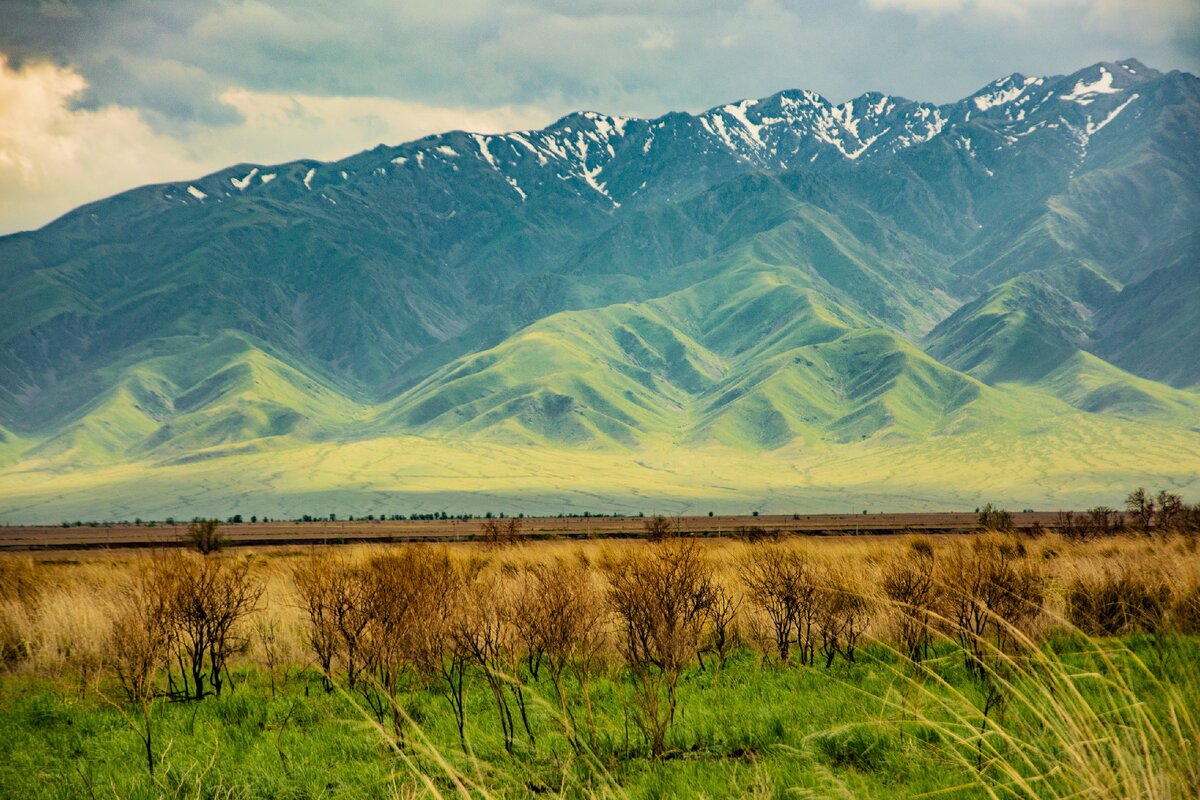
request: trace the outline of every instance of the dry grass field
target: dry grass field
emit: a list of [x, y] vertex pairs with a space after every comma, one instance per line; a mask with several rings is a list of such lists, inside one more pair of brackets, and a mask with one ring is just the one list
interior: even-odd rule
[[[1200, 732], [1200, 558], [1195, 535], [1130, 533], [1086, 539], [1053, 533], [877, 534], [732, 538], [530, 539], [534, 520], [515, 541], [241, 546], [203, 557], [177, 548], [0, 555], [0, 723], [10, 735], [0, 751], [0, 794], [32, 790], [32, 796], [515, 796], [548, 792], [564, 796], [686, 796], [689, 787], [709, 796], [847, 793], [852, 796], [1185, 797], [1200, 791], [1200, 763], [1193, 746]], [[795, 525], [796, 519], [754, 518], [762, 528]], [[56, 754], [68, 745], [77, 751], [73, 768]]]

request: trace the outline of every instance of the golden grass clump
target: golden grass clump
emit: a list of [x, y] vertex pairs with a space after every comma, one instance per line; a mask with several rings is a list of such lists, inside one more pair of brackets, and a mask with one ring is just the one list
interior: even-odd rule
[[1172, 604], [1173, 590], [1169, 579], [1161, 570], [1138, 563], [1106, 566], [1077, 575], [1069, 584], [1066, 591], [1067, 619], [1079, 630], [1092, 636], [1118, 636], [1140, 631], [1154, 633], [1163, 629]]

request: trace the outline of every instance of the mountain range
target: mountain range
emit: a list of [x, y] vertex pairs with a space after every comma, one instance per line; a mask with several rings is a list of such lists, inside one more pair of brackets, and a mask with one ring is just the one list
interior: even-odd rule
[[192, 181], [144, 186], [77, 209], [40, 229], [0, 239], [0, 520], [324, 513], [790, 510], [948, 508], [990, 501], [1041, 508], [1109, 502], [1136, 483], [1196, 491], [1200, 475], [1200, 78], [1124, 60], [1053, 77], [1004, 76], [959, 102], [937, 105], [872, 92], [837, 105], [806, 89], [648, 120], [575, 112], [540, 130], [493, 135], [452, 132], [327, 163], [241, 164]]

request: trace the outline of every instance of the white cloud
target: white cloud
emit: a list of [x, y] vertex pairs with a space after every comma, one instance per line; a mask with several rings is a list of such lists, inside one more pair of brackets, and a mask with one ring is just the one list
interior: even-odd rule
[[151, 128], [138, 110], [113, 105], [97, 110], [72, 109], [70, 103], [86, 89], [86, 81], [77, 72], [46, 63], [28, 64], [16, 71], [0, 53], [0, 233], [37, 227], [83, 203], [143, 184], [188, 179], [240, 161], [272, 163], [304, 157], [335, 159], [381, 143], [394, 144], [452, 128], [489, 132], [542, 126], [552, 119], [550, 114], [535, 108], [453, 109], [382, 98], [343, 98], [228, 90], [219, 98], [241, 112], [244, 120], [232, 126], [189, 126], [174, 136]]
[[69, 104], [87, 85], [78, 73], [46, 64], [32, 64], [17, 72], [11, 69], [0, 55], [0, 232], [37, 226], [87, 200], [94, 199], [140, 183], [187, 173], [189, 161], [174, 143], [154, 134], [135, 110], [113, 107], [94, 111], [70, 110]]

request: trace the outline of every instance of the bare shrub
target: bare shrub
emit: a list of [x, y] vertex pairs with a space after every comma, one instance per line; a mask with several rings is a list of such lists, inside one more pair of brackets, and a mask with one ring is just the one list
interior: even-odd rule
[[248, 642], [238, 625], [255, 610], [264, 587], [250, 575], [250, 562], [245, 560], [223, 560], [175, 555], [159, 560], [151, 577], [154, 591], [161, 593], [167, 614], [167, 626], [179, 671], [177, 684], [173, 672], [168, 672], [170, 692], [176, 697], [200, 700], [209, 694], [220, 694], [228, 678], [227, 664], [230, 656], [244, 648]]
[[786, 547], [774, 545], [754, 549], [741, 563], [742, 580], [745, 585], [748, 602], [766, 615], [773, 630], [775, 650], [781, 662], [786, 663], [790, 659], [793, 640], [798, 645], [800, 664], [811, 663], [813, 658], [813, 628], [816, 617], [816, 593], [815, 578], [811, 564], [801, 553]]
[[489, 519], [484, 521], [482, 525], [482, 534], [485, 541], [495, 546], [515, 544], [519, 542], [522, 530], [522, 519], [513, 517], [505, 519]]
[[666, 517], [662, 515], [655, 515], [645, 520], [644, 527], [648, 538], [653, 541], [660, 541], [674, 535], [676, 526]]
[[364, 567], [351, 569], [351, 579], [345, 583], [352, 593], [349, 603], [355, 609], [348, 613], [346, 627], [351, 635], [341, 637], [347, 653], [352, 642], [357, 665], [370, 680], [363, 681], [355, 674], [355, 683], [380, 722], [390, 717], [397, 736], [403, 741], [403, 690], [416, 673], [415, 640], [425, 602], [420, 594], [424, 589], [421, 577], [420, 556], [416, 549], [407, 548], [372, 557]]
[[982, 531], [1001, 532], [1012, 532], [1016, 528], [1011, 513], [1005, 510], [999, 509], [988, 503], [977, 513], [977, 529]]
[[580, 747], [566, 689], [565, 676], [568, 670], [574, 672], [587, 708], [589, 727], [593, 748], [596, 742], [594, 716], [591, 712], [589, 685], [592, 670], [605, 639], [603, 599], [595, 587], [591, 571], [584, 564], [571, 564], [559, 559], [531, 565], [523, 571], [515, 617], [528, 674], [536, 680], [543, 664], [555, 692], [567, 737], [576, 750]]
[[902, 653], [913, 662], [920, 662], [929, 656], [932, 631], [931, 622], [939, 599], [935, 577], [935, 564], [932, 546], [925, 540], [918, 540], [905, 552], [896, 554], [886, 565], [882, 582], [884, 593], [892, 604], [896, 638]]
[[[714, 581], [712, 599], [709, 610], [709, 633], [700, 653], [711, 652], [716, 656], [718, 666], [723, 666], [732, 650], [738, 642], [738, 633], [735, 623], [741, 603], [740, 598], [720, 582]], [[701, 659], [701, 667], [705, 666]]]
[[820, 650], [825, 659], [826, 668], [830, 667], [838, 655], [853, 663], [856, 648], [870, 620], [872, 607], [861, 585], [844, 569], [827, 567], [819, 577], [816, 599], [816, 620], [820, 638]]
[[412, 611], [421, 622], [413, 631], [409, 655], [420, 679], [427, 684], [435, 685], [451, 706], [455, 719], [461, 746], [466, 750], [464, 683], [470, 655], [456, 634], [466, 603], [466, 588], [484, 565], [477, 559], [453, 560], [445, 550], [430, 554], [422, 550], [419, 557], [411, 561], [414, 596], [418, 602]]
[[635, 718], [647, 741], [654, 759], [664, 753], [666, 732], [674, 719], [678, 701], [677, 690], [680, 676], [702, 641], [713, 593], [711, 569], [695, 541], [669, 539], [652, 545], [646, 550], [628, 554], [610, 564], [606, 571], [609, 582], [608, 601], [617, 618], [627, 665], [633, 677], [636, 704]]
[[1156, 528], [1163, 532], [1171, 532], [1180, 530], [1186, 516], [1187, 508], [1180, 495], [1163, 490], [1158, 493], [1156, 500], [1157, 509], [1155, 517]]
[[135, 720], [122, 707], [101, 692], [101, 696], [115, 708], [126, 722], [142, 739], [149, 773], [153, 775], [155, 767], [152, 730], [152, 710], [157, 693], [156, 677], [166, 659], [171, 639], [171, 611], [168, 597], [163, 591], [159, 575], [143, 563], [133, 579], [121, 588], [113, 615], [108, 650], [108, 666], [119, 682], [127, 701], [136, 707], [140, 718]]
[[1045, 579], [1037, 563], [1025, 557], [1024, 546], [1017, 540], [1001, 535], [985, 535], [975, 539], [970, 546], [955, 546], [938, 561], [940, 589], [948, 604], [950, 618], [967, 655], [968, 668], [982, 676], [984, 657], [990, 647], [985, 643], [990, 640], [995, 649], [1002, 652], [1011, 644], [1013, 629], [1022, 630], [1039, 614], [1044, 595]]
[[262, 658], [262, 664], [266, 669], [270, 684], [271, 696], [275, 698], [281, 674], [286, 675], [286, 671], [292, 655], [284, 635], [284, 627], [280, 618], [276, 613], [268, 611], [255, 616], [254, 623], [255, 639]]
[[531, 743], [536, 741], [529, 725], [523, 690], [516, 675], [519, 657], [517, 628], [512, 621], [518, 612], [509, 588], [494, 570], [480, 570], [471, 575], [464, 585], [463, 594], [464, 603], [456, 619], [454, 634], [458, 647], [470, 656], [483, 675], [495, 702], [506, 751], [513, 753], [515, 726], [509, 695], [513, 695]]
[[326, 691], [331, 691], [333, 687], [334, 664], [339, 652], [340, 635], [337, 610], [342, 604], [340, 596], [343, 590], [340, 573], [345, 567], [341, 562], [326, 554], [312, 556], [303, 561], [292, 570], [292, 580], [307, 617], [307, 642], [317, 661]]
[[1142, 566], [1126, 564], [1115, 568], [1107, 567], [1093, 572], [1080, 574], [1071, 581], [1066, 590], [1067, 615], [1072, 624], [1089, 635], [1117, 636], [1140, 631], [1154, 633], [1163, 629], [1172, 598], [1171, 585], [1162, 573]]
[[1156, 508], [1155, 501], [1144, 488], [1140, 487], [1130, 493], [1125, 500], [1126, 508], [1141, 531], [1145, 534], [1149, 534], [1156, 515]]
[[1077, 516], [1073, 511], [1058, 511], [1057, 520], [1055, 527], [1062, 536], [1069, 541], [1084, 541], [1090, 537], [1091, 527], [1087, 518], [1082, 515]]
[[1124, 520], [1121, 514], [1114, 509], [1106, 506], [1098, 506], [1088, 510], [1088, 532], [1091, 537], [1100, 537], [1113, 535], [1119, 533], [1124, 527]]
[[221, 523], [215, 519], [198, 519], [190, 524], [185, 535], [185, 540], [190, 548], [203, 555], [207, 555], [220, 551], [228, 544], [229, 540], [221, 530]]

